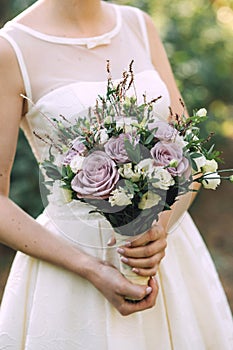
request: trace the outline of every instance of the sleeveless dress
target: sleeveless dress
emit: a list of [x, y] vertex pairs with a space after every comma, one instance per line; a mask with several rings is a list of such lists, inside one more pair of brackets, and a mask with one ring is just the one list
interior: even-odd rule
[[[86, 280], [60, 268], [18, 252], [14, 261], [5, 291], [0, 312], [0, 350], [126, 350], [130, 349], [145, 350], [233, 350], [232, 321], [230, 310], [217, 274], [204, 242], [188, 213], [184, 213], [169, 232], [165, 259], [162, 260], [157, 278], [160, 286], [156, 306], [152, 309], [124, 317]], [[126, 6], [114, 5], [116, 24], [110, 32], [92, 38], [73, 38], [57, 37], [38, 32], [18, 23], [14, 20], [7, 23], [0, 33], [12, 46], [16, 54], [24, 81], [27, 97], [34, 102], [28, 104], [28, 112], [22, 122], [22, 126], [37, 160], [42, 161], [47, 156], [47, 146], [34, 136], [34, 132], [40, 135], [51, 134], [52, 130], [50, 120], [62, 114], [69, 119], [80, 117], [86, 113], [89, 107], [94, 105], [98, 94], [104, 94], [106, 87], [106, 60], [110, 60], [111, 70], [113, 79], [118, 80], [133, 58], [134, 60], [135, 84], [139, 100], [146, 91], [148, 99], [163, 95], [155, 107], [155, 113], [161, 118], [166, 119], [169, 112], [169, 95], [166, 87], [151, 62], [149, 46], [146, 29], [142, 14], [139, 10]], [[77, 248], [102, 259], [107, 259], [119, 267], [119, 258], [115, 247], [107, 248], [107, 240], [112, 230], [101, 217], [88, 214], [89, 209], [76, 201], [65, 205], [61, 204], [55, 191], [48, 199], [49, 203], [37, 220], [57, 235], [61, 235]]]

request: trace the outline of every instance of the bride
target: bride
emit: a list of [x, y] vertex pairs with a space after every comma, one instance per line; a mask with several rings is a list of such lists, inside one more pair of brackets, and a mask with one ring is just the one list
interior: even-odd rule
[[[70, 1], [48, 0], [38, 0], [35, 4], [4, 26], [0, 32], [0, 96], [1, 110], [0, 147], [1, 151], [0, 164], [0, 242], [18, 250], [6, 287], [0, 311], [0, 349], [51, 350], [57, 349], [80, 350], [96, 349], [109, 350], [135, 348], [139, 350], [194, 350], [231, 350], [233, 345], [232, 320], [228, 304], [211, 259], [198, 231], [186, 210], [193, 199], [191, 195], [187, 195], [176, 203], [172, 211], [162, 213], [158, 222], [139, 238], [117, 249], [100, 243], [112, 228], [101, 229], [103, 223], [100, 219], [91, 221], [84, 208], [73, 203], [61, 206], [54, 196], [49, 196], [49, 205], [37, 220], [32, 219], [8, 198], [10, 174], [15, 152], [19, 126], [24, 130], [35, 156], [39, 162], [45, 157], [46, 145], [35, 137], [34, 132], [51, 134], [49, 119], [61, 114], [71, 119], [74, 114], [80, 114], [95, 104], [95, 97], [106, 90], [106, 60], [110, 60], [113, 80], [117, 80], [133, 58], [135, 63], [135, 83], [138, 96], [162, 96], [155, 109], [155, 114], [166, 120], [169, 114], [169, 106], [174, 112], [180, 113], [179, 93], [163, 47], [150, 17], [136, 8], [106, 3], [99, 0], [74, 0]], [[133, 285], [118, 272], [120, 256], [139, 276], [150, 276], [148, 286]], [[93, 243], [97, 236], [101, 238], [97, 245]], [[129, 298], [138, 299], [136, 303], [129, 302]], [[23, 99], [21, 95], [26, 95], [28, 100]]]

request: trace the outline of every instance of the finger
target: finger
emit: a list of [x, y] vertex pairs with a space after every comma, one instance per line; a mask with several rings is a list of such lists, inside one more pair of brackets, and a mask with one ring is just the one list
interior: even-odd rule
[[153, 268], [154, 266], [159, 264], [162, 259], [165, 255], [165, 253], [166, 252], [162, 251], [156, 254], [151, 257], [147, 258], [140, 258], [134, 259], [136, 258], [130, 258], [123, 256], [120, 258], [123, 263], [129, 266], [137, 268]]
[[129, 247], [131, 248], [125, 247], [121, 247], [117, 248], [117, 252], [121, 255], [131, 258], [146, 258], [151, 257], [160, 252], [165, 251], [166, 245], [167, 247], [167, 243], [166, 239], [161, 239], [156, 241], [155, 241], [148, 244], [144, 246], [134, 247]]
[[126, 247], [128, 246], [132, 247], [136, 247], [140, 246], [145, 245], [153, 241], [155, 241], [162, 237], [166, 238], [165, 237], [165, 232], [161, 225], [156, 225], [153, 225], [149, 230], [144, 233], [140, 235], [136, 238], [131, 240], [129, 244], [129, 242], [126, 243]]
[[151, 308], [155, 305], [158, 292], [158, 286], [157, 281], [153, 278], [152, 277], [149, 281], [149, 285], [152, 289], [151, 293], [149, 294], [141, 300], [134, 303], [131, 302], [126, 300], [125, 301], [121, 306], [119, 309], [122, 315], [127, 315], [131, 314], [135, 312], [142, 311]]
[[121, 289], [116, 293], [125, 298], [126, 296], [131, 299], [136, 300], [141, 300], [151, 293], [152, 291], [152, 287], [150, 286], [145, 285], [145, 286], [134, 284], [130, 282], [124, 278], [126, 280], [124, 284], [122, 284]]

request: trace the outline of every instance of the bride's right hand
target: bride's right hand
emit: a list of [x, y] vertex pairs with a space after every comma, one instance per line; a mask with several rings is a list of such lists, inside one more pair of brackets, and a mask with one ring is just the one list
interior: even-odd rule
[[[156, 279], [150, 278], [148, 286], [144, 286], [133, 284], [126, 279], [115, 267], [111, 265], [106, 262], [98, 262], [100, 263], [96, 266], [95, 273], [92, 278], [89, 279], [90, 281], [105, 297], [120, 313], [121, 315], [126, 316], [136, 312], [145, 310], [151, 308], [155, 305], [158, 292], [158, 285]], [[134, 302], [127, 300], [127, 297], [138, 301]]]

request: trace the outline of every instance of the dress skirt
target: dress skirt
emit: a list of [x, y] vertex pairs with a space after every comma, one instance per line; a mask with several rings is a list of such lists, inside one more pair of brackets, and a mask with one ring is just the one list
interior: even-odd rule
[[[14, 261], [5, 291], [1, 307], [0, 318], [0, 350], [127, 350], [131, 349], [142, 350], [233, 350], [232, 316], [225, 295], [209, 253], [200, 235], [188, 213], [185, 213], [169, 235], [165, 258], [162, 260], [157, 277], [159, 285], [159, 292], [155, 308], [126, 316], [121, 316], [115, 308], [86, 280], [72, 273], [60, 268], [18, 252]], [[59, 234], [54, 223], [45, 212], [37, 220], [42, 224]], [[106, 250], [86, 246], [87, 252], [96, 256], [106, 258]], [[118, 254], [112, 248], [111, 254], [117, 265]]]

